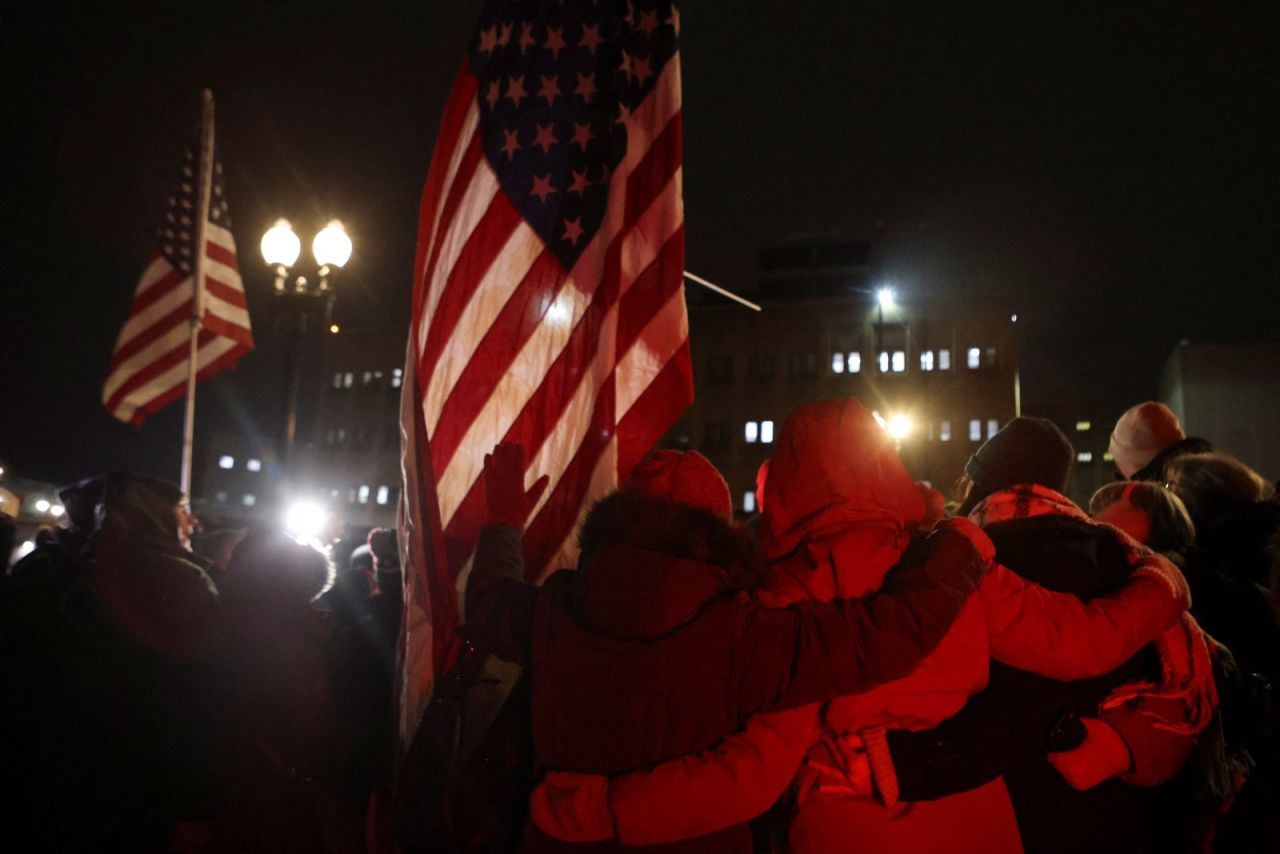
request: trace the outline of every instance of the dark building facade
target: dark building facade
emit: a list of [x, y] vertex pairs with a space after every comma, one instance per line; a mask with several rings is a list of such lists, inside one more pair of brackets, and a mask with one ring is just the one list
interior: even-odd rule
[[813, 242], [765, 250], [761, 254], [759, 287], [745, 295], [762, 304], [758, 313], [690, 285], [690, 335], [695, 381], [695, 402], [663, 441], [670, 447], [694, 448], [705, 454], [726, 474], [740, 512], [754, 512], [754, 478], [760, 463], [768, 457], [783, 420], [794, 407], [806, 401], [856, 396], [883, 419], [912, 474], [949, 493], [969, 455], [1017, 412], [1018, 377], [1013, 314], [1005, 303], [990, 301], [939, 301], [918, 293], [897, 293], [883, 304], [870, 278], [869, 254], [863, 243]]

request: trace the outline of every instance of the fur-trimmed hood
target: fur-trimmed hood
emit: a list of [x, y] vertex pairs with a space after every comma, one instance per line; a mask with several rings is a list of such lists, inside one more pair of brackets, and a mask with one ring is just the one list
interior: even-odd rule
[[580, 622], [596, 634], [627, 640], [645, 640], [659, 637], [688, 622], [711, 600], [728, 591], [755, 587], [763, 573], [750, 537], [708, 511], [623, 489], [596, 503], [584, 521], [580, 536], [581, 553], [575, 605]]

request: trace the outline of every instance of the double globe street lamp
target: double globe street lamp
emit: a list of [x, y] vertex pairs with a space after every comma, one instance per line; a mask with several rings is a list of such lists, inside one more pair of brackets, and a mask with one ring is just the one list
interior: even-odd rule
[[282, 456], [286, 464], [291, 463], [297, 427], [297, 414], [301, 367], [301, 338], [307, 331], [309, 317], [317, 315], [330, 332], [337, 332], [338, 328], [330, 322], [335, 293], [328, 279], [335, 271], [345, 266], [352, 254], [352, 242], [341, 222], [333, 219], [313, 237], [311, 245], [313, 257], [317, 266], [315, 284], [311, 283], [306, 276], [298, 275], [291, 284], [289, 276], [301, 253], [301, 241], [288, 220], [281, 218], [262, 235], [260, 246], [264, 261], [275, 270], [274, 290], [284, 314], [289, 317], [291, 333], [286, 374], [289, 384], [285, 417]]

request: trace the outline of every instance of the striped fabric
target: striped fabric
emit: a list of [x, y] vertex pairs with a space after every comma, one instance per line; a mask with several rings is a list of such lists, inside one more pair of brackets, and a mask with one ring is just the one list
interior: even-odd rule
[[[158, 243], [137, 285], [129, 315], [115, 346], [101, 399], [115, 418], [136, 425], [184, 394], [188, 373], [191, 307], [194, 290], [194, 248], [198, 238], [196, 215], [200, 144], [198, 140], [186, 153], [178, 188], [169, 199], [165, 222], [158, 234]], [[238, 270], [220, 163], [215, 155], [205, 230], [201, 329], [198, 338], [198, 377], [199, 382], [231, 366], [254, 347], [242, 280]]]
[[482, 459], [498, 441], [519, 441], [527, 450], [529, 483], [546, 473], [551, 483], [527, 525], [524, 556], [530, 581], [575, 561], [575, 529], [589, 504], [615, 487], [693, 400], [682, 274], [684, 245], [681, 181], [681, 114], [676, 11], [669, 2], [577, 2], [534, 4], [509, 0], [487, 5], [448, 103], [423, 195], [402, 413], [405, 434], [403, 526], [407, 585], [401, 731], [406, 745], [437, 675], [452, 661], [467, 569], [484, 514]]

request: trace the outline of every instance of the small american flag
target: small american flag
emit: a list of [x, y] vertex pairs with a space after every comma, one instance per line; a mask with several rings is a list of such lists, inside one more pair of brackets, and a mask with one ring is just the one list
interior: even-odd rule
[[528, 479], [550, 475], [550, 487], [532, 514], [525, 537], [526, 565], [533, 581], [575, 559], [574, 529], [590, 503], [615, 487], [693, 400], [683, 281], [682, 133], [677, 11], [671, 2], [590, 0], [539, 3], [493, 0], [484, 10], [444, 114], [422, 200], [402, 417], [405, 436], [406, 645], [402, 681], [402, 738], [412, 733], [436, 676], [452, 660], [461, 591], [485, 509], [480, 473], [484, 455], [500, 440], [521, 442], [529, 456]]
[[[186, 151], [177, 190], [169, 197], [165, 220], [158, 233], [157, 244], [136, 288], [129, 316], [117, 340], [103, 391], [103, 404], [115, 418], [136, 425], [185, 393], [188, 371], [192, 300], [197, 294], [195, 278], [201, 146], [198, 133], [196, 142]], [[215, 150], [206, 212], [203, 273], [200, 291], [201, 327], [198, 338], [197, 380], [201, 381], [234, 365], [239, 358], [254, 348], [243, 284], [238, 269], [220, 162]]]

